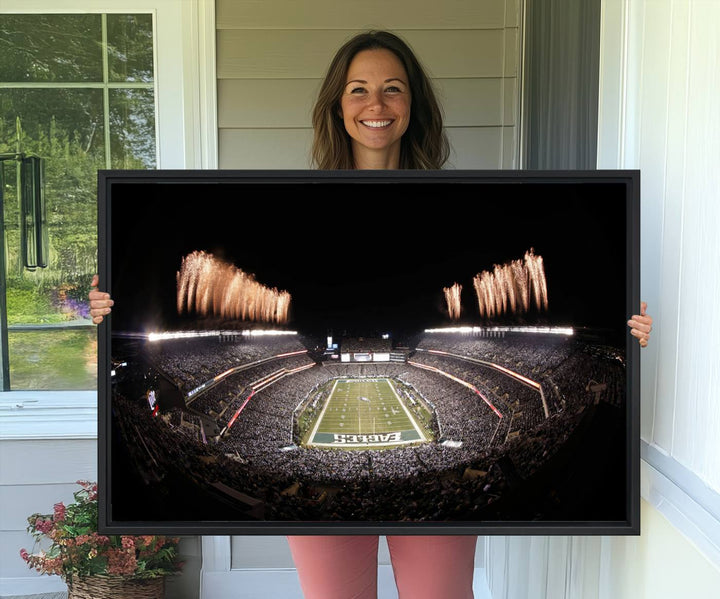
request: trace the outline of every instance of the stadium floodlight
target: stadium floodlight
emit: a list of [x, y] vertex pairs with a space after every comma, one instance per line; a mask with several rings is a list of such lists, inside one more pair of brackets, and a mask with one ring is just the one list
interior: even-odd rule
[[149, 333], [147, 337], [148, 341], [152, 342], [175, 339], [192, 338], [217, 336], [221, 331], [188, 331], [182, 332], [178, 331], [178, 332]]
[[467, 326], [449, 327], [425, 329], [424, 333], [452, 333], [471, 334], [491, 331], [492, 332], [536, 333], [541, 334], [552, 334], [572, 336], [575, 334], [573, 327], [551, 327], [529, 326], [499, 326], [489, 327]]
[[175, 339], [210, 337], [221, 335], [263, 336], [297, 335], [297, 331], [271, 330], [246, 330], [242, 331], [224, 330], [209, 330], [207, 331], [189, 331], [159, 332], [149, 333], [147, 336], [148, 341], [153, 342]]
[[425, 329], [425, 333], [470, 333], [481, 330], [479, 327], [462, 326], [460, 327], [449, 327], [439, 328]]
[[297, 335], [297, 331], [275, 330], [247, 330], [242, 332], [243, 335], [248, 336], [274, 336], [293, 335]]

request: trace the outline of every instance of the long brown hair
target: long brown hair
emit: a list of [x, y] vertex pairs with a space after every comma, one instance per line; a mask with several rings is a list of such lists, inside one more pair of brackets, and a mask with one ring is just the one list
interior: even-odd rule
[[369, 31], [354, 36], [338, 50], [329, 66], [315, 105], [312, 116], [314, 135], [312, 150], [312, 161], [317, 168], [325, 170], [354, 169], [354, 163], [350, 139], [340, 115], [340, 101], [350, 63], [358, 53], [365, 50], [384, 49], [393, 52], [402, 63], [408, 76], [412, 100], [409, 125], [401, 140], [400, 169], [440, 169], [449, 157], [449, 144], [442, 125], [442, 113], [429, 78], [408, 44], [396, 35], [386, 31]]

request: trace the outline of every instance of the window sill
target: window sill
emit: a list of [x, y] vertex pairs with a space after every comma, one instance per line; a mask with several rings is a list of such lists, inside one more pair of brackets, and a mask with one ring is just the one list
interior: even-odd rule
[[13, 391], [0, 393], [0, 440], [82, 439], [96, 439], [98, 422], [98, 395], [96, 390], [88, 391]]

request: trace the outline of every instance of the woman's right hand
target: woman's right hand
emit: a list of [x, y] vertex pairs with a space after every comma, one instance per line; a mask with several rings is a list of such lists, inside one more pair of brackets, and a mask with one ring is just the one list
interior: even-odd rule
[[105, 315], [109, 314], [114, 303], [109, 293], [99, 291], [97, 288], [99, 281], [97, 273], [93, 278], [91, 284], [92, 289], [89, 293], [90, 307], [90, 313], [93, 323], [100, 324], [103, 320]]
[[641, 309], [639, 315], [633, 315], [627, 324], [631, 329], [630, 333], [638, 339], [641, 347], [647, 347], [650, 334], [652, 328], [653, 320], [651, 316], [646, 313], [647, 306], [646, 302], [641, 302]]

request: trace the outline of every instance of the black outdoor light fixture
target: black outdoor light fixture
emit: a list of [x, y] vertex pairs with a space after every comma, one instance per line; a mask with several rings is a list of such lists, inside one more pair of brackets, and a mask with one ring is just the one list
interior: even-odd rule
[[[47, 214], [44, 191], [44, 160], [37, 156], [30, 156], [20, 153], [0, 155], [0, 162], [12, 160], [17, 163], [17, 192], [20, 209], [20, 238], [22, 265], [29, 270], [48, 267], [48, 245]], [[4, 194], [5, 184], [4, 169], [0, 169], [0, 200], [4, 201]]]
[[44, 161], [41, 157], [27, 155], [23, 153], [0, 154], [0, 229], [3, 241], [0, 245], [0, 391], [10, 390], [9, 379], [6, 298], [6, 260], [4, 211], [5, 191], [5, 173], [4, 162], [15, 161], [16, 167], [17, 195], [20, 207], [20, 246], [22, 264], [28, 271], [47, 267], [49, 249], [45, 199], [44, 192]]

